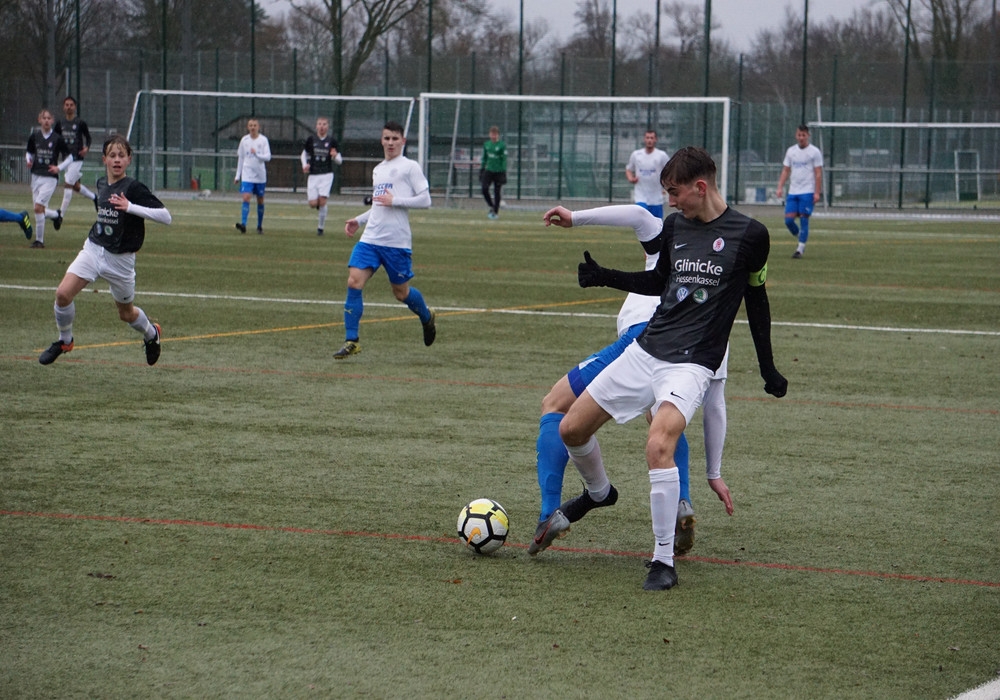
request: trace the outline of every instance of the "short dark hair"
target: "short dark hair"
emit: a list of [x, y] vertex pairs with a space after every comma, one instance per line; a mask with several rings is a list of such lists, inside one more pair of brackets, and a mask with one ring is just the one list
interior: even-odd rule
[[800, 124], [799, 126], [798, 124], [797, 130], [802, 131], [809, 133], [809, 129], [808, 125], [804, 124]]
[[404, 132], [404, 127], [398, 122], [389, 120], [385, 123], [382, 130], [387, 130], [398, 133], [403, 136]]
[[680, 149], [672, 155], [661, 172], [660, 183], [665, 188], [674, 185], [686, 185], [703, 178], [714, 185], [717, 171], [715, 162], [707, 151], [698, 147], [688, 146]]
[[74, 106], [78, 106], [78, 102], [77, 102], [76, 98], [71, 95], [66, 95], [63, 100], [64, 104], [66, 102], [65, 101], [69, 100], [73, 102]]

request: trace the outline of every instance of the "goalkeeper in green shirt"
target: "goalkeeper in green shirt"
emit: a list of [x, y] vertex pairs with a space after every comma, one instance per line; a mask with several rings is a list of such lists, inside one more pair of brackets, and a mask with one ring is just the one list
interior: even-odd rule
[[[494, 219], [498, 218], [501, 199], [501, 188], [506, 182], [506, 144], [500, 138], [500, 129], [496, 126], [492, 126], [489, 130], [489, 140], [484, 143], [480, 174], [480, 179], [483, 195], [489, 207], [488, 218]], [[492, 198], [490, 191], [491, 185], [493, 189]]]

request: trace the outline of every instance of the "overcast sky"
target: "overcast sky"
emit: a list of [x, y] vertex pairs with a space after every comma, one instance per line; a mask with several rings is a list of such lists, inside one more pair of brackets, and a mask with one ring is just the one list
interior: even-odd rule
[[[760, 30], [780, 26], [784, 19], [786, 8], [792, 8], [794, 13], [801, 15], [805, 7], [805, 0], [711, 0], [712, 17], [721, 26], [716, 33], [730, 42], [736, 51], [749, 50], [751, 41]], [[524, 0], [525, 18], [542, 17], [548, 19], [551, 30], [561, 34], [571, 34], [575, 28], [574, 12], [578, 4], [577, 0]], [[821, 22], [831, 17], [842, 19], [849, 17], [855, 9], [868, 6], [885, 0], [809, 0], [809, 16], [810, 24]], [[654, 14], [657, 0], [616, 0], [619, 17], [624, 18], [641, 11]], [[495, 5], [506, 9], [516, 20], [521, 0], [493, 0]], [[704, 5], [704, 0], [688, 0], [691, 4]], [[661, 27], [664, 32], [663, 40], [667, 41], [667, 32], [661, 19]], [[660, 5], [664, 6], [668, 0], [661, 0]]]
[[[780, 26], [784, 19], [786, 8], [792, 8], [794, 12], [802, 15], [806, 0], [712, 0], [712, 16], [721, 26], [717, 34], [730, 42], [735, 50], [744, 51], [750, 49], [750, 43], [760, 30]], [[524, 0], [525, 21], [542, 16], [548, 20], [551, 31], [565, 37], [575, 30], [574, 12], [579, 0]], [[855, 9], [884, 3], [886, 0], [808, 0], [810, 24], [820, 23], [831, 17], [842, 19], [849, 18]], [[657, 0], [616, 0], [619, 17], [624, 18], [641, 11], [654, 14]], [[506, 10], [516, 24], [521, 0], [492, 0], [496, 7]], [[273, 14], [281, 14], [288, 5], [287, 0], [259, 0]], [[705, 0], [687, 0], [702, 7]], [[667, 41], [667, 34], [664, 27], [663, 41]], [[661, 0], [661, 8], [669, 0]]]

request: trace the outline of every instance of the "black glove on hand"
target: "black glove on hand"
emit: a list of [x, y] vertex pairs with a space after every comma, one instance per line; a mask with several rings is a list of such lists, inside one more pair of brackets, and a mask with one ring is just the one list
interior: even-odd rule
[[788, 381], [773, 367], [761, 369], [761, 375], [765, 382], [764, 388], [765, 392], [778, 398], [785, 396], [788, 386]]
[[601, 266], [593, 260], [588, 251], [584, 251], [584, 262], [578, 264], [578, 279], [580, 287], [606, 286], [606, 269]]

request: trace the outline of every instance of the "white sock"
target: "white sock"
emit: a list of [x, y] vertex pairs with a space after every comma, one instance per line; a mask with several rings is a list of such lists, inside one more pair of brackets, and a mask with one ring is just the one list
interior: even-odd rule
[[71, 302], [67, 307], [61, 307], [57, 304], [54, 305], [55, 318], [60, 340], [64, 343], [68, 343], [73, 339], [72, 328], [75, 317], [75, 302]]
[[138, 312], [137, 319], [129, 324], [134, 329], [143, 334], [145, 340], [150, 340], [155, 337], [156, 333], [155, 330], [142, 309], [138, 307], [135, 307]]
[[80, 189], [80, 194], [81, 194], [91, 200], [96, 200], [96, 194], [88, 188], [81, 184]]
[[318, 229], [324, 229], [328, 211], [328, 207], [324, 203], [324, 205], [318, 208]]
[[35, 237], [38, 242], [44, 242], [45, 219], [46, 220], [45, 214], [41, 214], [35, 213]]
[[60, 215], [58, 211], [47, 208], [46, 207], [44, 215], [46, 218], [55, 219], [59, 217]]
[[584, 445], [572, 447], [567, 445], [566, 449], [585, 483], [586, 488], [593, 500], [599, 502], [604, 500], [610, 492], [611, 485], [604, 468], [599, 444], [595, 435], [591, 437]]
[[660, 561], [673, 566], [673, 549], [678, 503], [680, 493], [679, 474], [676, 468], [668, 469], [653, 469], [649, 471], [650, 489], [650, 506], [655, 543], [653, 557], [653, 561]]
[[62, 202], [60, 209], [64, 213], [68, 208], [73, 194], [73, 190], [67, 187], [64, 191]]
[[797, 251], [800, 253], [803, 253], [805, 249], [805, 244], [803, 243], [799, 243], [797, 247]]

